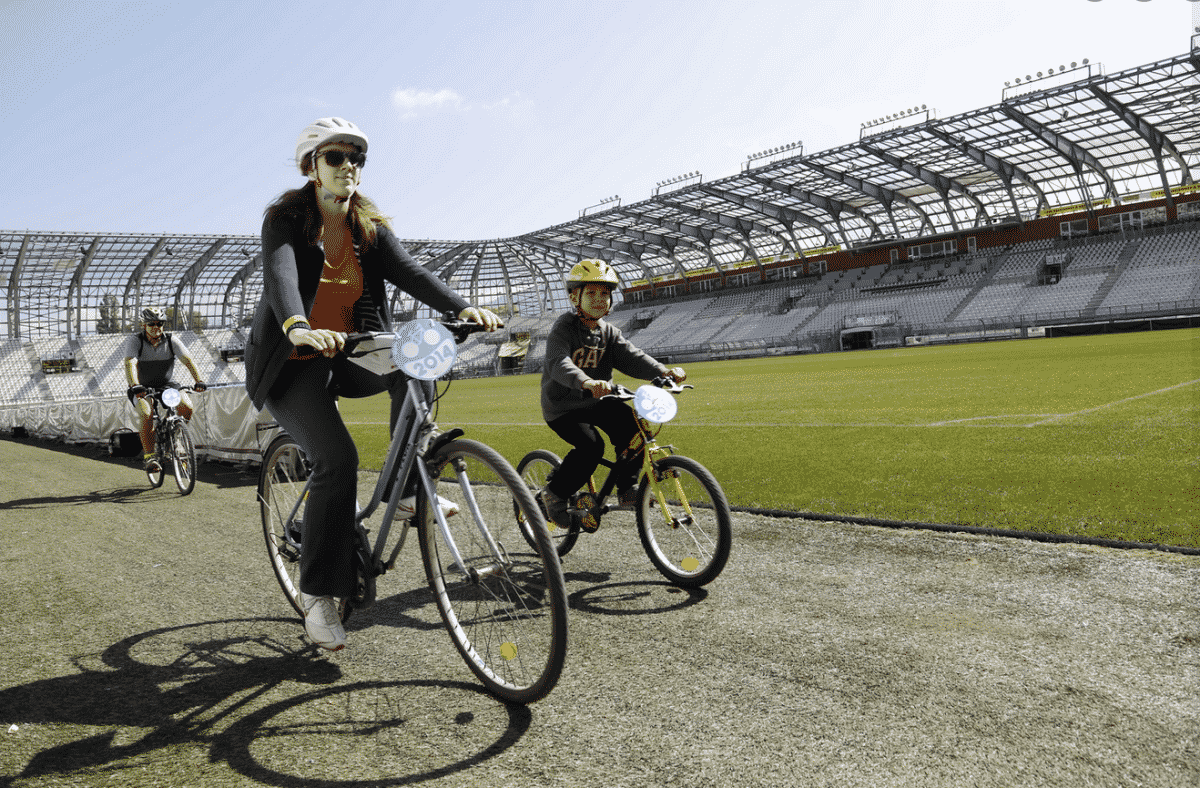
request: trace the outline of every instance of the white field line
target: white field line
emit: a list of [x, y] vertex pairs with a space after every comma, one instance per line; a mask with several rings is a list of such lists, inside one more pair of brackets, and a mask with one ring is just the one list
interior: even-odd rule
[[[901, 427], [924, 428], [948, 426], [1017, 427], [1034, 427], [1093, 412], [1189, 386], [1200, 384], [1200, 378], [1069, 413], [1009, 414], [963, 418], [924, 423], [856, 422], [837, 423], [829, 422], [739, 422], [735, 424], [727, 422], [688, 422], [687, 426], [770, 428], [787, 427], [846, 427], [853, 428], [876, 427]], [[522, 427], [545, 426], [545, 422], [464, 422], [454, 421], [452, 426]], [[347, 422], [347, 424], [362, 425], [387, 425], [387, 422], [363, 421]], [[1007, 420], [1032, 418], [1038, 420], [1026, 423], [995, 423]]]
[[1144, 398], [1153, 396], [1200, 383], [1200, 378], [1166, 387], [1157, 390], [1136, 395], [1097, 406], [1069, 413], [1055, 415], [1048, 418], [1025, 425], [1029, 427], [1039, 426], [1063, 419], [1094, 412]]

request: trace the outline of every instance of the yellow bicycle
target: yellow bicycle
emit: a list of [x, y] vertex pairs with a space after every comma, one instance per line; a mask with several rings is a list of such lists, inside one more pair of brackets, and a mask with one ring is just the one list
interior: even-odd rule
[[[625, 455], [614, 460], [601, 459], [601, 465], [610, 469], [607, 477], [598, 488], [594, 476], [588, 481], [587, 489], [572, 496], [569, 503], [570, 524], [566, 528], [553, 522], [546, 514], [539, 494], [562, 461], [555, 453], [541, 448], [530, 452], [518, 463], [517, 470], [538, 501], [559, 557], [564, 556], [574, 547], [581, 533], [596, 532], [604, 515], [612, 511], [633, 509], [642, 546], [655, 567], [676, 586], [691, 588], [707, 585], [721, 573], [729, 557], [732, 542], [731, 511], [726, 497], [715, 477], [696, 460], [674, 453], [674, 446], [657, 444], [656, 438], [665, 423], [676, 414], [674, 395], [691, 388], [663, 376], [633, 391], [619, 385], [611, 396], [627, 402], [634, 408], [639, 431]], [[631, 464], [640, 466], [640, 478], [633, 507], [606, 503], [623, 471]], [[533, 539], [536, 533], [521, 520], [526, 539]]]

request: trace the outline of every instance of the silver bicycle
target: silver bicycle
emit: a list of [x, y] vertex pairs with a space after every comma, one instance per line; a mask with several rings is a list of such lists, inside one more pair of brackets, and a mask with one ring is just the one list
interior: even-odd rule
[[[567, 641], [567, 600], [561, 567], [540, 509], [521, 477], [499, 453], [482, 443], [462, 437], [462, 430], [441, 431], [435, 422], [425, 384], [448, 373], [456, 356], [456, 344], [481, 326], [459, 321], [422, 320], [409, 322], [394, 333], [349, 335], [343, 351], [353, 362], [379, 375], [398, 368], [409, 376], [403, 407], [372, 497], [357, 513], [357, 585], [354, 597], [339, 601], [344, 622], [356, 608], [368, 608], [376, 598], [376, 579], [394, 566], [410, 526], [415, 522], [427, 580], [447, 630], [467, 665], [494, 695], [511, 702], [528, 703], [544, 697], [555, 686], [564, 664]], [[271, 442], [264, 456], [258, 490], [266, 546], [276, 578], [293, 608], [301, 615], [299, 566], [303, 545], [303, 518], [311, 471], [301, 448], [288, 434], [281, 434]], [[366, 523], [382, 506], [383, 511], [372, 541]]]

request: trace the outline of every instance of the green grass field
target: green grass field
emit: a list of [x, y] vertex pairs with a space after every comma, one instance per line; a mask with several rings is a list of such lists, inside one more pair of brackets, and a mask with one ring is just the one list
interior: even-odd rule
[[[721, 482], [733, 505], [807, 512], [1012, 529], [1200, 547], [1200, 458], [1200, 329], [1138, 333], [784, 357], [693, 364], [686, 367], [695, 389], [680, 396], [678, 415], [659, 438], [706, 465]], [[515, 465], [531, 448], [548, 448], [562, 454], [567, 447], [541, 420], [538, 402], [539, 375], [455, 381], [441, 403], [438, 420], [442, 428], [461, 427], [472, 437], [494, 446]], [[387, 399], [344, 400], [342, 409], [360, 446], [364, 467], [379, 467], [386, 442]]]

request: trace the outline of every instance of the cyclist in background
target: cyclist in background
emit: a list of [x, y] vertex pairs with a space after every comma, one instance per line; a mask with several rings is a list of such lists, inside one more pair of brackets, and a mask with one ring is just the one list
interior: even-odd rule
[[[681, 383], [687, 376], [682, 368], [669, 369], [633, 345], [617, 327], [603, 320], [612, 308], [614, 291], [620, 284], [613, 266], [601, 260], [585, 259], [574, 265], [564, 280], [573, 311], [560, 315], [548, 335], [541, 387], [541, 405], [544, 419], [555, 432], [572, 446], [540, 494], [549, 516], [560, 525], [568, 527], [568, 499], [587, 482], [603, 456], [606, 444], [596, 428], [606, 432], [618, 457], [625, 451], [638, 428], [632, 410], [619, 399], [600, 399], [614, 390], [613, 369], [636, 378], [648, 380], [665, 375]], [[634, 504], [638, 469], [635, 465], [623, 478], [616, 480], [620, 505]]]
[[393, 431], [406, 391], [405, 378], [399, 371], [380, 379], [339, 355], [348, 332], [390, 331], [390, 299], [384, 283], [389, 282], [440, 313], [450, 312], [494, 331], [500, 319], [488, 310], [473, 306], [434, 274], [415, 261], [393, 233], [386, 217], [358, 190], [369, 142], [357, 125], [340, 118], [321, 118], [304, 129], [295, 147], [295, 163], [308, 182], [285, 193], [266, 208], [262, 229], [263, 291], [246, 349], [246, 389], [255, 407], [266, 407], [284, 430], [298, 442], [313, 468], [303, 519], [300, 589], [307, 636], [328, 651], [342, 649], [346, 638], [336, 600], [353, 596], [355, 585], [355, 517], [359, 452], [337, 409], [338, 396], [365, 397], [388, 390], [392, 400], [390, 427]]
[[[143, 459], [147, 472], [157, 472], [162, 470], [155, 456], [155, 439], [153, 423], [153, 405], [147, 398], [147, 388], [180, 388], [180, 384], [171, 379], [176, 358], [180, 360], [192, 375], [197, 392], [205, 390], [206, 386], [201, 380], [197, 367], [184, 345], [169, 333], [164, 333], [165, 314], [157, 308], [147, 307], [141, 313], [142, 330], [129, 336], [125, 344], [125, 370], [129, 388], [126, 394], [137, 410], [140, 417], [139, 435], [144, 452]], [[189, 422], [193, 413], [193, 405], [187, 393], [181, 391], [181, 401], [176, 411]]]

